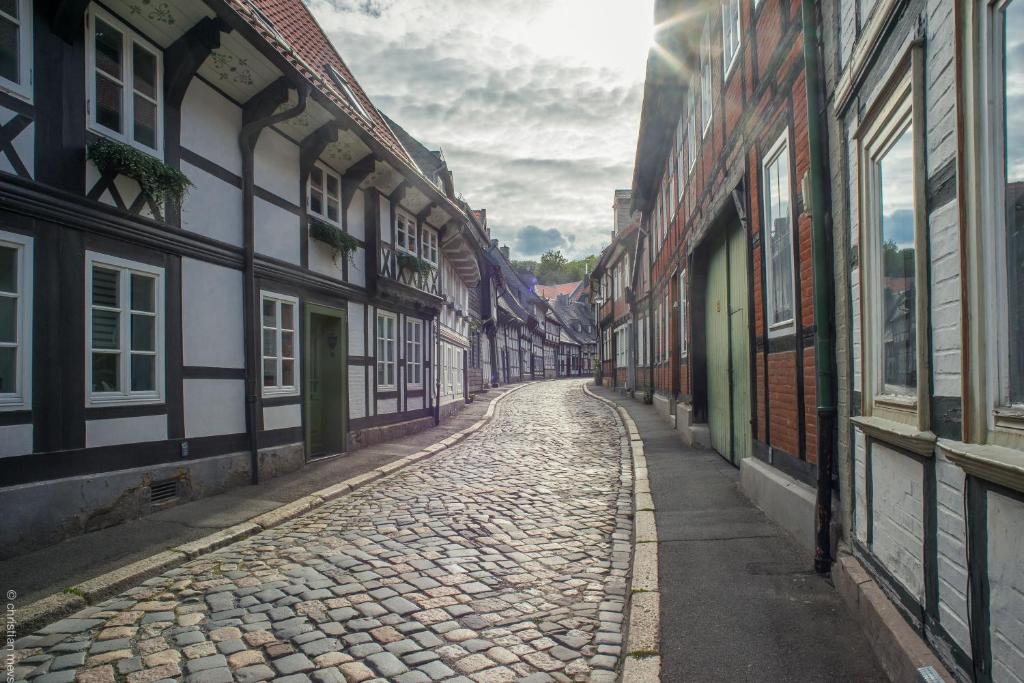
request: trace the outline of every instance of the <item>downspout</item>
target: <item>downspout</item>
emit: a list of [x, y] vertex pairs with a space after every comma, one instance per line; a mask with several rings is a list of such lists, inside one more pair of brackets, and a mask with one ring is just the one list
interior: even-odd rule
[[257, 350], [257, 342], [259, 338], [255, 271], [254, 260], [255, 249], [254, 218], [254, 148], [263, 129], [300, 114], [306, 109], [309, 89], [305, 84], [298, 89], [298, 100], [296, 105], [280, 112], [248, 122], [242, 128], [239, 134], [239, 143], [242, 159], [244, 258], [244, 304], [243, 317], [245, 328], [246, 386], [246, 429], [251, 461], [251, 484], [259, 484], [259, 460], [257, 430], [259, 423], [257, 412], [260, 387], [257, 379], [260, 375], [260, 366]]
[[832, 559], [830, 531], [832, 511], [832, 482], [834, 466], [836, 419], [836, 391], [835, 387], [833, 269], [828, 210], [825, 193], [827, 174], [823, 155], [821, 81], [818, 47], [817, 14], [815, 0], [801, 0], [804, 62], [807, 103], [807, 120], [810, 172], [813, 276], [814, 294], [813, 306], [815, 323], [815, 364], [818, 425], [817, 434], [817, 452], [818, 458], [815, 533], [815, 570], [821, 574], [829, 573]]

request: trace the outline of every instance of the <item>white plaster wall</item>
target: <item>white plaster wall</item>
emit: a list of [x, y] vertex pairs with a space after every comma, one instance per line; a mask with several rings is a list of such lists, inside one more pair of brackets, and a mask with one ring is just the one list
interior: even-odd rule
[[311, 270], [337, 280], [343, 280], [343, 272], [344, 263], [348, 256], [341, 254], [335, 255], [335, 251], [330, 247], [315, 239], [308, 239], [308, 265]]
[[357, 189], [353, 194], [352, 198], [346, 212], [346, 226], [349, 233], [354, 237], [361, 240], [365, 239], [365, 194], [361, 189]]
[[956, 153], [957, 141], [955, 131], [956, 117], [955, 69], [954, 58], [956, 45], [953, 15], [954, 4], [948, 0], [929, 0], [927, 11], [927, 30], [925, 76], [926, 83], [925, 100], [927, 115], [927, 171], [930, 176], [952, 159]]
[[968, 625], [966, 541], [966, 529], [964, 521], [964, 474], [962, 469], [951, 462], [941, 447], [936, 447], [935, 457], [937, 494], [937, 539], [939, 595], [939, 618], [942, 625], [953, 639], [965, 652], [970, 653], [970, 635]]
[[86, 447], [90, 448], [94, 447], [146, 442], [163, 441], [167, 439], [167, 414], [160, 415], [92, 420], [86, 421]]
[[299, 403], [281, 406], [265, 406], [263, 409], [263, 429], [266, 431], [301, 426], [301, 407]]
[[381, 239], [383, 241], [393, 243], [391, 217], [390, 202], [388, 198], [381, 195], [379, 198], [379, 220]]
[[365, 287], [366, 283], [366, 250], [360, 246], [353, 253], [348, 268], [349, 277], [348, 281], [352, 284], [359, 287]]
[[255, 160], [254, 179], [256, 185], [296, 205], [300, 205], [300, 188], [299, 169], [300, 157], [298, 145], [272, 129], [268, 129], [261, 134], [255, 149]]
[[32, 452], [33, 446], [34, 429], [32, 424], [22, 424], [20, 425], [6, 425], [0, 426], [0, 458], [27, 454]]
[[186, 438], [193, 438], [225, 434], [237, 434], [246, 432], [244, 380], [208, 379], [185, 379], [183, 392], [185, 431]]
[[238, 175], [242, 173], [241, 151], [237, 142], [242, 123], [242, 112], [240, 108], [201, 80], [192, 79], [182, 103], [181, 118], [181, 145], [193, 152]]
[[[33, 121], [24, 128], [12, 142], [12, 146], [19, 159], [28, 172], [30, 177], [35, 178], [35, 125]], [[6, 153], [0, 152], [0, 171], [16, 175], [18, 171]], [[0, 107], [0, 125], [5, 125], [12, 121], [19, 113], [6, 107]]]
[[917, 460], [897, 452], [875, 441], [871, 446], [872, 514], [873, 525], [872, 551], [887, 570], [918, 600], [924, 600], [923, 550], [923, 467]]
[[854, 429], [854, 480], [855, 494], [855, 526], [856, 538], [862, 543], [867, 544], [867, 532], [869, 524], [867, 508], [866, 451], [864, 433], [858, 429]]
[[300, 222], [298, 216], [258, 197], [254, 197], [255, 246], [257, 253], [296, 264], [300, 264]]
[[952, 201], [929, 216], [931, 263], [930, 290], [931, 295], [934, 392], [936, 396], [960, 397], [962, 392], [961, 371], [961, 346], [960, 267], [958, 202]]
[[349, 355], [358, 356], [366, 355], [365, 346], [364, 313], [364, 304], [353, 302], [349, 302], [347, 305], [348, 350]]
[[412, 397], [408, 399], [407, 406], [410, 411], [414, 410], [418, 410], [424, 408], [424, 397]]
[[348, 373], [349, 403], [349, 417], [353, 419], [358, 418], [366, 417], [366, 400], [365, 396], [366, 384], [366, 370], [364, 366], [348, 366]]
[[1024, 533], [1024, 502], [996, 493], [988, 493], [988, 575], [990, 586], [990, 632], [992, 656], [992, 679], [997, 683], [1022, 683], [1024, 679]]
[[240, 271], [185, 257], [182, 257], [182, 333], [184, 365], [233, 368], [244, 368], [243, 309], [243, 275]]
[[182, 207], [182, 228], [236, 246], [241, 246], [243, 242], [242, 217], [242, 193], [240, 189], [182, 160], [181, 165], [182, 170], [194, 184], [187, 194]]
[[397, 399], [394, 398], [390, 399], [385, 399], [377, 401], [377, 414], [389, 414], [398, 412], [398, 403]]

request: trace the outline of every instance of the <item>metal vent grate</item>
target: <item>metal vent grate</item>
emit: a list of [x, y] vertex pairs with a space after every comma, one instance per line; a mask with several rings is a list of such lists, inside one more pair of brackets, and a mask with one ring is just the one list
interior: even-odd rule
[[150, 486], [150, 501], [154, 504], [165, 502], [176, 498], [177, 494], [177, 479], [170, 479], [152, 483]]

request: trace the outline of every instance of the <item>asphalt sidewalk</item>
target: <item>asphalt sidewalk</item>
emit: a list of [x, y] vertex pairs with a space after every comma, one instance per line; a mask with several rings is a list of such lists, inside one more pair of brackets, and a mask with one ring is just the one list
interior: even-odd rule
[[292, 473], [251, 486], [242, 487], [160, 511], [145, 517], [72, 538], [36, 551], [0, 562], [0, 582], [4, 591], [15, 590], [20, 604], [26, 604], [147, 557], [227, 528], [304, 497], [333, 484], [351, 478], [415, 453], [468, 427], [483, 417], [491, 401], [519, 385], [499, 387], [479, 395], [458, 414], [440, 425], [406, 437], [311, 463]]
[[829, 581], [814, 573], [812, 557], [750, 502], [739, 490], [739, 471], [713, 451], [687, 448], [656, 409], [602, 388], [590, 387], [595, 393], [625, 408], [636, 424], [644, 444], [659, 540], [660, 639], [661, 677], [663, 681], [887, 681], [864, 634]]

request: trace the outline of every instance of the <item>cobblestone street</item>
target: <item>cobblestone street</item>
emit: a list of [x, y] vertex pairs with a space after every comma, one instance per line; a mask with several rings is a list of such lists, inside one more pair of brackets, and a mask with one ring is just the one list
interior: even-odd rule
[[14, 679], [45, 683], [139, 683], [179, 678], [200, 683], [252, 682], [275, 679], [290, 683], [362, 681], [547, 681], [612, 680], [622, 646], [623, 605], [630, 557], [632, 517], [630, 461], [622, 427], [609, 408], [582, 393], [583, 381], [555, 381], [526, 386], [500, 402], [492, 421], [454, 447], [287, 523], [187, 563], [17, 641]]

